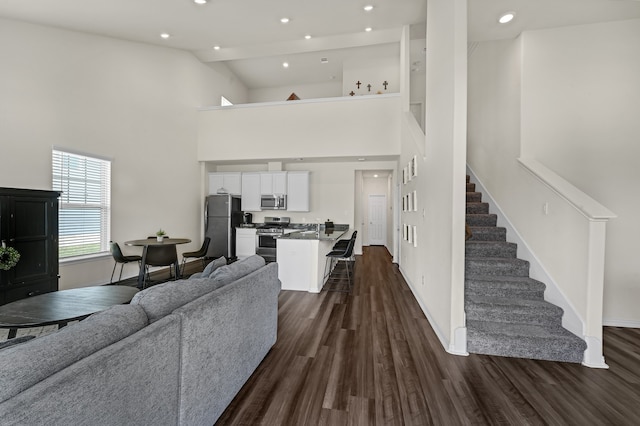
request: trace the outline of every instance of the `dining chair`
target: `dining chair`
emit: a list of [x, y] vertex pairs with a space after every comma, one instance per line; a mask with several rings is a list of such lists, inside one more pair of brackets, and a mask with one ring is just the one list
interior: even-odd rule
[[122, 280], [121, 279], [124, 265], [131, 262], [136, 262], [140, 263], [142, 259], [140, 255], [131, 255], [127, 256], [123, 255], [120, 246], [116, 243], [110, 240], [110, 252], [115, 262], [114, 265], [111, 276], [110, 283], [113, 283], [113, 278], [117, 265], [121, 263], [121, 268], [119, 277], [118, 281]]
[[206, 236], [200, 249], [196, 251], [188, 252], [183, 253], [182, 265], [181, 270], [184, 277], [186, 262], [186, 258], [200, 258], [202, 261], [202, 265], [204, 269], [206, 256], [211, 239], [211, 238]]
[[[148, 245], [146, 248], [145, 264], [146, 272], [145, 282], [143, 287], [146, 287], [151, 281], [148, 266], [169, 266], [170, 279], [174, 277], [172, 269], [175, 265], [177, 270], [178, 257], [175, 244], [170, 244], [168, 245]], [[179, 271], [175, 270], [175, 277], [179, 275]]]

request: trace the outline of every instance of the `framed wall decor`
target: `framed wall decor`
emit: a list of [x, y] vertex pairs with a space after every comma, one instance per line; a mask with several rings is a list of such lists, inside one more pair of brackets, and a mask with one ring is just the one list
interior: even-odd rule
[[417, 177], [417, 156], [414, 155], [410, 163], [410, 171], [411, 177]]
[[413, 228], [413, 243], [414, 247], [417, 247], [417, 226], [414, 225]]
[[412, 193], [412, 197], [413, 199], [412, 203], [413, 207], [413, 211], [418, 211], [417, 193], [417, 192], [415, 189]]

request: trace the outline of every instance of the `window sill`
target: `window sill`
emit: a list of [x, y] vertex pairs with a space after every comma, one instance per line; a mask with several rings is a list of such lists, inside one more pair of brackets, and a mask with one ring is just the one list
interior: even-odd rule
[[59, 264], [62, 265], [80, 264], [81, 263], [92, 262], [98, 260], [102, 260], [106, 258], [112, 258], [110, 252], [102, 252], [98, 253], [89, 255], [77, 256], [61, 259], [59, 259]]

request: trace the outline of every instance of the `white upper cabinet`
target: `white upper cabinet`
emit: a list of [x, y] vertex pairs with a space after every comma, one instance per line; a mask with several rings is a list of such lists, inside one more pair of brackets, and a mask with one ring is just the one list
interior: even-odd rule
[[241, 195], [242, 191], [241, 178], [241, 172], [217, 172], [215, 173], [209, 173], [209, 194], [228, 193], [234, 195]]
[[310, 198], [309, 193], [310, 175], [310, 171], [289, 171], [287, 174], [287, 186], [288, 190], [287, 199], [287, 211], [293, 211], [308, 212], [310, 209]]
[[287, 194], [287, 174], [286, 170], [281, 172], [260, 172], [261, 184], [261, 194], [267, 195], [276, 194]]
[[255, 172], [248, 172], [246, 173], [242, 173], [242, 186], [241, 207], [243, 211], [261, 211], [261, 173]]

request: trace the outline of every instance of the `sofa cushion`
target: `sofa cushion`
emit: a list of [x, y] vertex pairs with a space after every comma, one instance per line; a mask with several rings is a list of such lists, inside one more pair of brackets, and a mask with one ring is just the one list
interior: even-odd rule
[[218, 283], [213, 281], [208, 278], [198, 278], [195, 279], [172, 281], [153, 286], [137, 293], [132, 300], [131, 304], [141, 306], [147, 314], [150, 323], [152, 323], [174, 311], [174, 310], [223, 285], [223, 283]]
[[215, 282], [221, 285], [226, 285], [257, 270], [265, 265], [265, 261], [263, 257], [257, 255], [253, 255], [239, 261], [220, 267], [213, 272], [209, 277], [211, 279]]
[[59, 371], [95, 352], [134, 333], [148, 325], [147, 315], [141, 307], [128, 305], [118, 305], [92, 315], [84, 320], [61, 329], [57, 332], [46, 335], [22, 344], [3, 349], [0, 359], [0, 388], [0, 402], [10, 398]]
[[0, 350], [23, 343], [32, 339], [36, 337], [32, 335], [27, 335], [25, 336], [18, 337], [1, 342], [0, 343]]
[[227, 264], [227, 259], [223, 256], [214, 260], [207, 265], [202, 272], [193, 274], [188, 278], [191, 279], [200, 278], [204, 278], [209, 277], [211, 273], [212, 273], [218, 268]]

